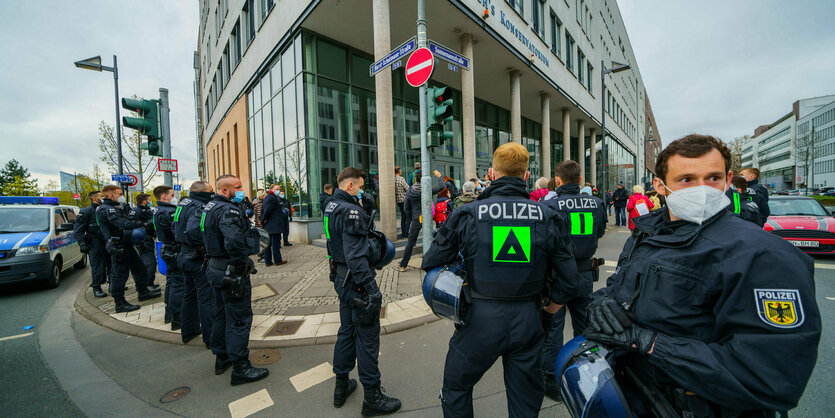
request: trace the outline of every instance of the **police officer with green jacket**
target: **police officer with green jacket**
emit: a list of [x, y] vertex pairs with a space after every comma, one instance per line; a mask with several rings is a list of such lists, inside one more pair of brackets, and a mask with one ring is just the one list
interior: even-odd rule
[[91, 286], [95, 297], [100, 298], [108, 296], [101, 288], [110, 277], [112, 269], [111, 268], [110, 257], [106, 249], [106, 243], [96, 220], [95, 214], [97, 209], [102, 204], [102, 196], [100, 191], [96, 190], [88, 193], [91, 205], [82, 209], [76, 219], [74, 226], [73, 237], [79, 244], [82, 253], [88, 254], [92, 278]]
[[164, 317], [165, 323], [171, 323], [171, 330], [175, 331], [181, 329], [181, 308], [184, 283], [184, 276], [177, 263], [180, 247], [175, 238], [173, 228], [173, 220], [177, 207], [177, 200], [171, 187], [163, 185], [155, 188], [153, 192], [157, 202], [157, 209], [154, 214], [153, 222], [157, 238], [162, 244], [159, 254], [166, 267], [166, 282], [164, 300], [166, 305]]

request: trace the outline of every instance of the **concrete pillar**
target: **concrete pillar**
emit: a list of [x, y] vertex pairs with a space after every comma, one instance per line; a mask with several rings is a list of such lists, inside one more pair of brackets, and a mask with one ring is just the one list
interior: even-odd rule
[[463, 145], [464, 167], [464, 177], [461, 179], [462, 183], [468, 179], [477, 177], [476, 168], [476, 153], [475, 130], [474, 105], [474, 84], [473, 51], [473, 40], [471, 34], [466, 33], [461, 36], [461, 46], [462, 54], [470, 60], [470, 71], [461, 70], [462, 98], [462, 123]]
[[541, 164], [542, 170], [542, 176], [550, 178], [553, 174], [551, 166], [551, 153], [550, 130], [550, 95], [547, 93], [541, 93], [541, 115], [542, 139], [541, 143], [542, 155], [542, 160]]
[[585, 120], [578, 120], [578, 156], [582, 181], [585, 182], [587, 177], [585, 167], [585, 148], [586, 150], [585, 141]]
[[570, 143], [570, 109], [567, 108], [563, 108], [563, 147], [563, 161], [571, 160]]
[[[596, 167], [597, 163], [596, 150], [596, 129], [591, 127], [589, 131], [590, 143], [590, 166], [591, 164], [590, 173], [590, 181], [600, 192], [600, 188], [597, 182], [597, 174]], [[603, 195], [601, 192], [601, 196]]]
[[521, 98], [520, 79], [521, 75], [518, 70], [511, 70], [510, 74], [511, 96], [511, 140], [517, 143], [521, 143], [522, 136], [521, 127]]
[[[378, 162], [380, 207], [378, 208], [381, 218], [380, 226], [383, 233], [391, 239], [396, 238], [396, 207], [394, 181], [394, 154], [392, 84], [391, 70], [387, 68], [375, 75], [378, 148]], [[375, 61], [385, 56], [391, 50], [390, 33], [390, 17], [389, 0], [373, 0], [372, 8], [374, 33], [374, 49]]]

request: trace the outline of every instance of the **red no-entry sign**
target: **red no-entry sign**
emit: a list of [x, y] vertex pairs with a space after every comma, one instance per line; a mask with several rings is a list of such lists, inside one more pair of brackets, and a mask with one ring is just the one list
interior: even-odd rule
[[432, 53], [429, 49], [424, 47], [416, 50], [411, 54], [407, 62], [405, 72], [407, 82], [414, 87], [418, 87], [426, 83], [431, 76], [434, 68], [434, 57]]

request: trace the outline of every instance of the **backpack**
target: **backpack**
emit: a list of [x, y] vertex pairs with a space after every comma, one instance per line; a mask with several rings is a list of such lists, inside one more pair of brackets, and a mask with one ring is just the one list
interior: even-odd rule
[[447, 201], [440, 201], [434, 204], [434, 208], [435, 210], [433, 216], [433, 220], [439, 225], [443, 223], [447, 220], [448, 214], [448, 206]]

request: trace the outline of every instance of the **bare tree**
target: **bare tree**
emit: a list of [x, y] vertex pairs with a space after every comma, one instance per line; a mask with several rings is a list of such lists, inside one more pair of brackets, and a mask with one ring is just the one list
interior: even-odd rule
[[742, 161], [743, 147], [750, 137], [747, 135], [743, 135], [745, 136], [735, 138], [728, 144], [732, 154], [731, 170], [736, 174], [743, 168]]
[[796, 142], [796, 158], [798, 163], [802, 162], [805, 171], [807, 194], [809, 188], [814, 188], [814, 165], [815, 159], [821, 156], [822, 151], [817, 145], [817, 136], [813, 125], [811, 129], [801, 136], [798, 136]]
[[[135, 130], [130, 130], [128, 135], [122, 127], [122, 140], [123, 164], [125, 171], [139, 173], [142, 178], [140, 180], [143, 185], [148, 186], [158, 173], [158, 168], [156, 163], [157, 157], [148, 155], [146, 150], [141, 149], [140, 145], [148, 139]], [[99, 127], [99, 148], [102, 154], [100, 160], [105, 163], [110, 170], [115, 173], [118, 168], [118, 145], [114, 127], [101, 120]], [[95, 165], [93, 175], [98, 181], [101, 177], [101, 173]]]

